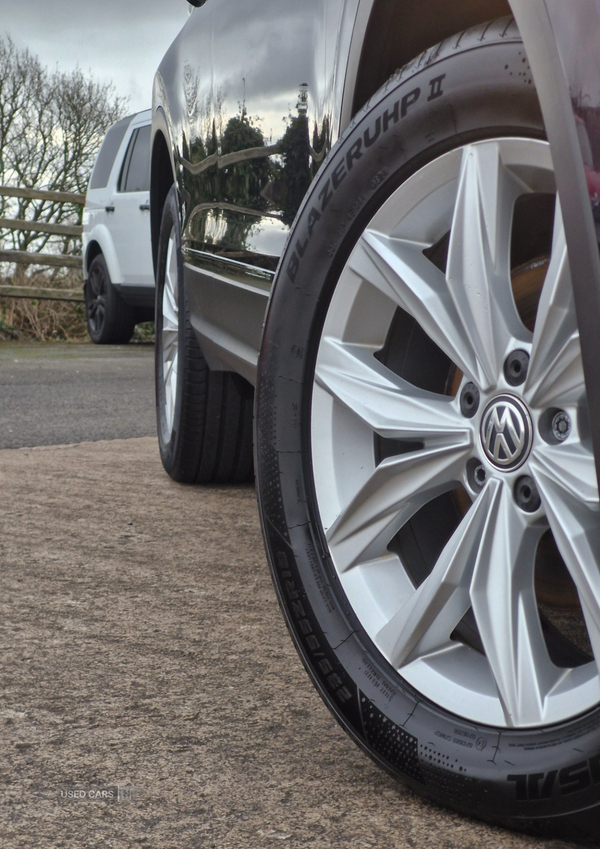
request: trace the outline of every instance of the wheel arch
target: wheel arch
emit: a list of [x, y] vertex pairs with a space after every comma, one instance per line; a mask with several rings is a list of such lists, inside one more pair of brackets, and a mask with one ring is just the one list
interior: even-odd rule
[[431, 47], [476, 25], [512, 14], [508, 0], [453, 0], [452, 4], [444, 0], [401, 0], [393, 3], [388, 0], [373, 0], [372, 6], [361, 50], [354, 90], [351, 94], [352, 118], [376, 91], [382, 86], [395, 71]]
[[87, 280], [90, 266], [94, 259], [103, 252], [101, 247], [97, 240], [93, 239], [88, 243], [85, 254], [84, 271], [84, 276]]
[[110, 232], [104, 223], [95, 227], [90, 234], [89, 240], [85, 249], [84, 260], [84, 276], [86, 280], [89, 273], [89, 268], [95, 257], [101, 254], [105, 260], [110, 278], [113, 285], [119, 285], [123, 283], [123, 278], [119, 261]]
[[156, 275], [156, 267], [161, 220], [165, 202], [169, 191], [175, 180], [175, 172], [172, 159], [171, 147], [168, 142], [168, 132], [163, 111], [159, 107], [154, 116], [154, 128], [151, 159], [150, 200], [151, 235], [153, 263]]

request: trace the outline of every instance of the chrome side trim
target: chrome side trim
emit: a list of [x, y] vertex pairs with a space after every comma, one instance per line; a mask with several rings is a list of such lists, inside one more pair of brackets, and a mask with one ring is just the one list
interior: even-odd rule
[[275, 274], [274, 271], [242, 261], [187, 247], [183, 247], [182, 251], [184, 260], [197, 269], [214, 273], [219, 277], [223, 277], [242, 285], [247, 284], [252, 290], [256, 287], [264, 290], [269, 294]]

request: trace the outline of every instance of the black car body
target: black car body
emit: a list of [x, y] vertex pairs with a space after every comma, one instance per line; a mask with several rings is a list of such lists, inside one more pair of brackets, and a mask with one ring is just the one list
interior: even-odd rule
[[[151, 227], [157, 286], [157, 411], [162, 461], [172, 478], [194, 482], [247, 480], [252, 474], [252, 403], [256, 385], [255, 430], [258, 497], [269, 559], [287, 624], [315, 684], [346, 730], [383, 766], [435, 800], [512, 827], [587, 839], [595, 833], [600, 807], [600, 699], [596, 662], [600, 652], [600, 545], [596, 470], [600, 454], [600, 267], [597, 232], [600, 159], [600, 2], [554, 0], [303, 0], [209, 0], [200, 3], [160, 64], [154, 85], [151, 178]], [[415, 470], [447, 450], [458, 458], [450, 473], [442, 462], [424, 485], [405, 493]], [[588, 641], [575, 647], [554, 612], [576, 609]], [[394, 592], [408, 595], [392, 616]], [[404, 591], [397, 576], [400, 565], [409, 579]], [[501, 294], [504, 276], [512, 295]]]

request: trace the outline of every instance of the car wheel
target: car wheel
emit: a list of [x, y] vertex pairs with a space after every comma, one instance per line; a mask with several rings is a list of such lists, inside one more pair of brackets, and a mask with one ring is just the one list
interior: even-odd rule
[[299, 651], [321, 695], [347, 731], [374, 760], [421, 793], [465, 813], [520, 829], [584, 839], [596, 834], [600, 794], [600, 546], [598, 493], [563, 228], [550, 155], [527, 62], [514, 22], [505, 19], [449, 39], [397, 74], [357, 117], [323, 167], [297, 219], [281, 263], [267, 315], [257, 383], [257, 484], [264, 534], [278, 596]]
[[155, 333], [156, 408], [160, 453], [165, 470], [175, 480], [188, 483], [243, 482], [253, 479], [252, 417], [253, 413], [253, 391], [251, 385], [232, 373], [213, 371], [208, 367], [193, 330], [183, 273], [179, 213], [176, 190], [173, 186], [165, 202], [158, 245]]
[[93, 342], [97, 344], [124, 344], [130, 341], [136, 323], [134, 310], [125, 304], [119, 293], [112, 284], [106, 263], [103, 255], [99, 254], [91, 262], [85, 289], [86, 312], [88, 332]]

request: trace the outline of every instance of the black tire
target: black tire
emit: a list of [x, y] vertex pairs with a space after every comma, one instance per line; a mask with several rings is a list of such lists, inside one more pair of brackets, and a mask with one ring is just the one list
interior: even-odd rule
[[103, 254], [98, 254], [91, 262], [85, 287], [86, 314], [88, 331], [93, 342], [97, 344], [127, 344], [131, 338], [136, 324], [136, 315], [135, 310], [125, 303], [119, 293], [112, 284], [106, 263]]
[[[253, 389], [244, 379], [228, 372], [211, 371], [200, 348], [191, 324], [181, 253], [180, 221], [176, 190], [173, 186], [165, 201], [158, 244], [155, 320], [155, 360], [157, 424], [161, 459], [166, 472], [176, 481], [195, 484], [210, 483], [240, 483], [253, 480], [252, 424], [253, 418]], [[172, 424], [168, 420], [164, 359], [165, 348], [163, 303], [171, 239], [176, 258], [177, 326], [177, 363]]]
[[350, 736], [381, 766], [420, 793], [461, 812], [516, 829], [581, 841], [596, 840], [600, 815], [600, 709], [596, 707], [562, 724], [520, 730], [472, 722], [443, 708], [416, 691], [384, 657], [367, 634], [344, 591], [333, 563], [319, 515], [311, 453], [311, 410], [314, 373], [323, 324], [341, 272], [367, 222], [406, 179], [435, 158], [475, 140], [512, 136], [543, 140], [545, 131], [517, 27], [508, 19], [474, 29], [441, 44], [395, 75], [361, 112], [333, 150], [300, 210], [280, 265], [267, 316], [257, 384], [256, 431], [257, 489], [266, 547], [277, 594], [296, 647], [321, 696]]

